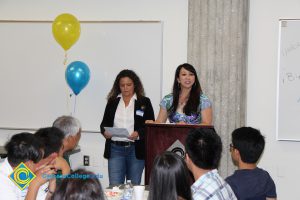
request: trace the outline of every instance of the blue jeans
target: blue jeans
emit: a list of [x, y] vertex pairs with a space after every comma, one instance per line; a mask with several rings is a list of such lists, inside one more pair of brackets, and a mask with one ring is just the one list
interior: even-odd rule
[[110, 158], [108, 160], [109, 182], [110, 186], [118, 185], [124, 183], [126, 177], [126, 180], [131, 180], [132, 184], [137, 185], [139, 185], [141, 181], [141, 178], [145, 163], [145, 160], [139, 160], [136, 158], [135, 151], [135, 146], [133, 145], [128, 146], [128, 147], [116, 145], [117, 144], [111, 144]]

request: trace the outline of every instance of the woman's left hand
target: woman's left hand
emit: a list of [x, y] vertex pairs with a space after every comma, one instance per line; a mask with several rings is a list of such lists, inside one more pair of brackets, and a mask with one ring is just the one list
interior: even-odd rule
[[134, 133], [130, 133], [132, 134], [128, 136], [128, 139], [135, 140], [139, 137], [139, 135], [137, 131], [132, 132]]

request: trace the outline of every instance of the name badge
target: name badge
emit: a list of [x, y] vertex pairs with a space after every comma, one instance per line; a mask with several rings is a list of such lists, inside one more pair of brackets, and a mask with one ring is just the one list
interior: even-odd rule
[[137, 110], [136, 113], [136, 115], [143, 117], [144, 113], [142, 110]]

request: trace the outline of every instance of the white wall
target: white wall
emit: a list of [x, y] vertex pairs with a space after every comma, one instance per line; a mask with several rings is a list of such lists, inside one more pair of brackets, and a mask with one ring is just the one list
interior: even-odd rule
[[[188, 0], [125, 0], [65, 0], [28, 0], [24, 1], [12, 0], [0, 0], [0, 20], [54, 20], [56, 16], [62, 13], [71, 13], [79, 19], [83, 21], [88, 20], [110, 21], [143, 20], [147, 21], [152, 20], [157, 20], [163, 22], [163, 83], [162, 94], [166, 94], [171, 91], [171, 87], [175, 70], [178, 65], [186, 61], [187, 57], [188, 5]], [[76, 167], [82, 165], [83, 155], [89, 155], [91, 166], [89, 169], [97, 173], [103, 174], [103, 178], [101, 181], [104, 186], [108, 186], [107, 171], [107, 162], [103, 159], [104, 139], [100, 134], [92, 133], [83, 133], [80, 143], [81, 148], [81, 152], [71, 157], [72, 164]], [[0, 145], [4, 143], [11, 133], [21, 132], [19, 131], [12, 131], [0, 130], [1, 137]], [[12, 40], [12, 45], [18, 46]]]
[[292, 200], [300, 199], [299, 181], [300, 173], [298, 166], [300, 163], [300, 142], [276, 141], [276, 103], [277, 67], [278, 33], [279, 33], [278, 20], [283, 18], [285, 19], [300, 18], [300, 0], [250, 0], [250, 17], [249, 38], [247, 96], [247, 125], [259, 128], [266, 137], [266, 148], [263, 156], [259, 164], [259, 166], [268, 170], [274, 179], [277, 187], [278, 199], [285, 200], [289, 199]]

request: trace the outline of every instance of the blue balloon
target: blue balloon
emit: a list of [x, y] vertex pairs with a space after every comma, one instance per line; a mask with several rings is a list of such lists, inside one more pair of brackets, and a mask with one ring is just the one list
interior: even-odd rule
[[74, 93], [76, 95], [78, 95], [84, 87], [88, 84], [90, 77], [90, 71], [88, 67], [84, 62], [78, 61], [74, 61], [68, 65], [66, 70], [65, 73], [65, 78], [67, 83]]

